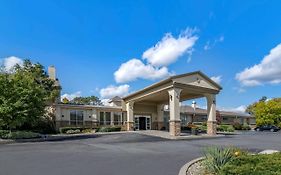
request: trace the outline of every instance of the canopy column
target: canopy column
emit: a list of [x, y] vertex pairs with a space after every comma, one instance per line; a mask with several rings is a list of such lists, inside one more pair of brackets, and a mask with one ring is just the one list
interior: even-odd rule
[[207, 103], [207, 113], [208, 117], [207, 126], [207, 134], [210, 135], [216, 135], [217, 131], [216, 127], [217, 123], [216, 118], [216, 96], [213, 94], [208, 94], [206, 95]]
[[179, 101], [180, 99], [180, 94], [182, 90], [182, 89], [177, 88], [173, 88], [169, 90], [168, 89], [169, 97], [169, 104], [170, 112], [169, 129], [170, 135], [175, 136], [179, 136], [181, 132], [181, 128], [180, 111]]
[[127, 119], [127, 124], [126, 122], [127, 126], [127, 131], [133, 131], [134, 129], [134, 102], [130, 102], [126, 103]]
[[161, 130], [164, 126], [164, 104], [158, 104], [157, 107], [157, 116], [158, 126], [158, 130]]

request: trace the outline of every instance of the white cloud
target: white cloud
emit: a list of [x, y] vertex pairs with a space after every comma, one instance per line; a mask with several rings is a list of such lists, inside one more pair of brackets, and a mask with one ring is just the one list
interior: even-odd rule
[[247, 107], [244, 105], [242, 105], [234, 108], [224, 107], [218, 107], [220, 106], [216, 107], [220, 110], [225, 111], [229, 111], [241, 113], [245, 113], [245, 111]]
[[139, 78], [151, 80], [160, 79], [172, 75], [170, 74], [167, 67], [164, 67], [158, 68], [150, 64], [145, 65], [141, 60], [136, 59], [132, 59], [127, 62], [122, 64], [119, 68], [114, 74], [115, 78], [115, 81], [118, 83], [123, 83], [131, 81], [133, 81]]
[[142, 58], [147, 60], [148, 62], [154, 66], [166, 66], [174, 62], [181, 56], [186, 53], [188, 53], [192, 52], [192, 49], [194, 45], [198, 38], [194, 33], [195, 30], [191, 29], [187, 29], [178, 36], [178, 38], [173, 37], [171, 33], [167, 33], [156, 45], [150, 48], [143, 53]]
[[13, 56], [9, 56], [11, 57], [4, 58], [3, 63], [3, 64], [5, 71], [12, 71], [15, 65], [16, 66], [17, 64], [21, 66], [23, 65], [23, 59]]
[[224, 36], [220, 36], [220, 37], [215, 39], [213, 42], [209, 41], [207, 41], [204, 47], [204, 50], [209, 50], [215, 46], [216, 44], [224, 41]]
[[214, 76], [210, 78], [218, 84], [220, 84], [222, 80], [222, 76], [221, 75], [219, 76]]
[[207, 41], [207, 42], [204, 47], [204, 50], [208, 50], [211, 49], [210, 42], [211, 41]]
[[108, 99], [112, 98], [116, 96], [118, 96], [122, 97], [128, 94], [129, 92], [129, 90], [130, 86], [126, 84], [125, 85], [115, 86], [111, 85], [105, 88], [102, 88], [100, 91], [100, 95], [102, 99]]
[[79, 91], [69, 94], [66, 93], [61, 96], [61, 101], [65, 98], [66, 98], [70, 101], [74, 99], [76, 97], [81, 97], [81, 91]]
[[281, 43], [271, 50], [269, 54], [264, 57], [260, 63], [253, 66], [249, 68], [245, 68], [242, 72], [236, 74], [236, 79], [241, 82], [242, 86], [255, 86], [262, 85], [267, 83], [272, 84], [277, 84], [281, 83]]
[[237, 91], [238, 93], [242, 93], [246, 92], [246, 89], [242, 87], [234, 87], [233, 89]]

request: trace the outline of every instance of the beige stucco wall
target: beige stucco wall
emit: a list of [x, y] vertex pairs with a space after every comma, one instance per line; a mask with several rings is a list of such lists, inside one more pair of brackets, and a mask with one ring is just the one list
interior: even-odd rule
[[[216, 90], [220, 90], [205, 79], [205, 78], [198, 74], [194, 75], [189, 75], [187, 79], [187, 77], [183, 77], [177, 78], [173, 81], [184, 84], [197, 86], [201, 87], [208, 88]], [[199, 79], [200, 81], [197, 80]]]
[[[96, 109], [92, 110], [75, 108], [76, 109], [68, 108], [61, 108], [59, 113], [56, 114], [56, 120], [65, 120], [69, 121], [70, 119], [70, 111], [76, 110], [81, 111], [83, 111], [84, 119], [84, 121], [92, 121], [97, 120], [97, 111]], [[89, 117], [90, 115], [91, 117], [91, 118]], [[63, 115], [64, 117], [61, 116]]]
[[135, 104], [134, 107], [134, 115], [138, 115], [140, 114], [147, 115], [151, 116], [151, 123], [152, 129], [156, 129], [156, 125], [158, 125], [155, 123], [159, 122], [157, 120], [157, 105], [147, 104]]
[[[80, 107], [68, 105], [60, 105], [56, 106], [56, 111], [55, 115], [56, 117], [56, 121], [63, 121], [67, 124], [70, 120], [70, 112], [74, 110], [83, 111], [83, 121], [86, 122], [98, 122], [100, 119], [100, 112], [112, 112], [112, 113], [116, 112], [120, 112], [122, 111], [121, 108], [117, 108], [103, 107], [102, 108], [96, 107], [89, 108], [89, 107], [82, 106]], [[63, 116], [65, 117], [62, 117]]]

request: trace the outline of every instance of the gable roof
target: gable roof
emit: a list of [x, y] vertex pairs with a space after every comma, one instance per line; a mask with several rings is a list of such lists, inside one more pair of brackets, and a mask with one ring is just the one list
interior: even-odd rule
[[116, 96], [112, 98], [109, 102], [121, 102], [122, 100], [122, 98], [118, 96]]
[[205, 74], [200, 71], [195, 71], [193, 72], [187, 73], [178, 75], [172, 76], [169, 78], [174, 79], [179, 78], [192, 75], [197, 74], [199, 74], [200, 75], [213, 85], [219, 89], [221, 90], [222, 88], [219, 84], [214, 81]]
[[200, 71], [193, 71], [195, 72], [191, 72], [183, 74], [182, 74], [171, 76], [165, 79], [155, 83], [140, 90], [126, 96], [122, 98], [124, 100], [140, 93], [144, 92], [148, 90], [164, 84], [172, 81], [177, 78], [179, 78], [192, 75], [198, 74], [204, 78], [214, 86], [220, 90], [222, 89], [222, 87], [211, 79], [206, 75]]

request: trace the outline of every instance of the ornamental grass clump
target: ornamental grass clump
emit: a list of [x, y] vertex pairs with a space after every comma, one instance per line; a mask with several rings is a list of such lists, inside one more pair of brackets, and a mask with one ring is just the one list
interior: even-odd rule
[[204, 164], [205, 167], [207, 172], [213, 174], [219, 174], [220, 171], [224, 165], [230, 161], [237, 155], [239, 155], [238, 151], [236, 149], [232, 148], [224, 148], [213, 147], [209, 147], [204, 150], [205, 159]]

